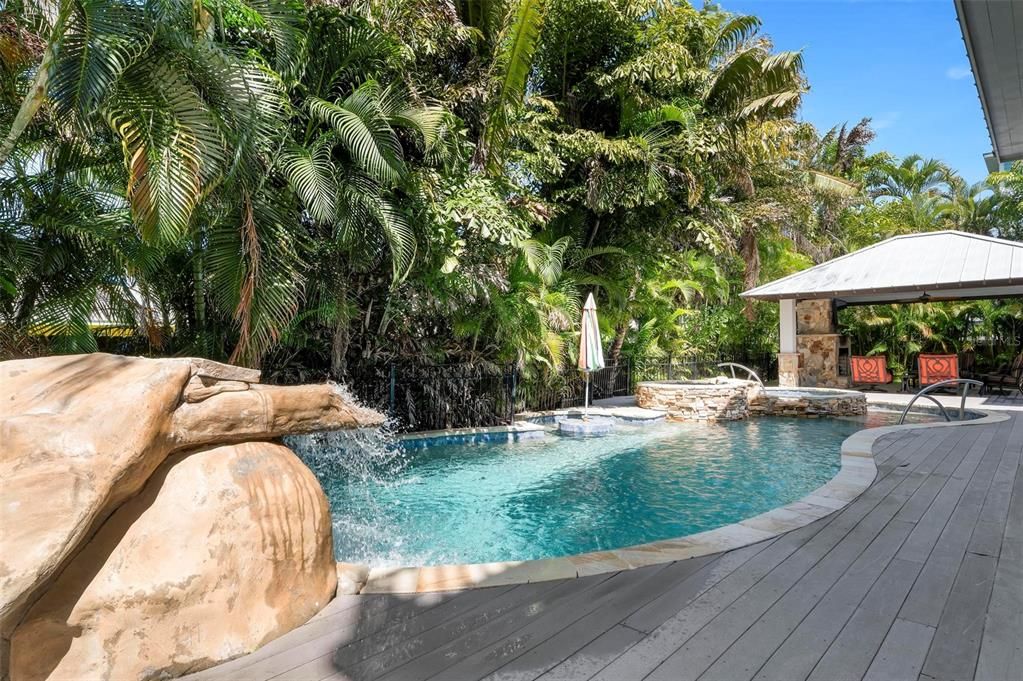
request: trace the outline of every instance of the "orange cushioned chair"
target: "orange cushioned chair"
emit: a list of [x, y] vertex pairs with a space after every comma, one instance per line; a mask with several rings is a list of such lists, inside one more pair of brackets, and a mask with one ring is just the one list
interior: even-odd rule
[[881, 385], [891, 383], [894, 378], [887, 368], [886, 355], [876, 355], [874, 356], [852, 356], [850, 360], [851, 380], [854, 385]]
[[918, 358], [919, 374], [919, 381], [921, 388], [946, 380], [959, 378], [958, 359], [956, 355], [920, 354]]

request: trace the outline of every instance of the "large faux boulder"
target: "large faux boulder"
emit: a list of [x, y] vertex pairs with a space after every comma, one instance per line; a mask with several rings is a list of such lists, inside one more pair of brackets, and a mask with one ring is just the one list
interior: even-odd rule
[[272, 443], [244, 443], [173, 455], [160, 467], [141, 492], [119, 508], [31, 609], [13, 635], [11, 653], [12, 681], [40, 681], [46, 679], [119, 679], [168, 678], [250, 651], [307, 620], [332, 598], [336, 583], [328, 503], [315, 477], [289, 449]]
[[[193, 359], [149, 359], [97, 354], [0, 362], [0, 589], [0, 679], [6, 676], [10, 638], [31, 605], [48, 596], [56, 578], [100, 567], [96, 559], [77, 564], [94, 534], [105, 531], [111, 515], [136, 496], [170, 455], [219, 444], [266, 440], [287, 434], [378, 425], [382, 416], [354, 405], [338, 387], [329, 384], [287, 387], [259, 385], [259, 371]], [[172, 636], [158, 641], [170, 629], [164, 629], [150, 637], [150, 646], [181, 646], [196, 660], [219, 661], [237, 652], [210, 648], [204, 643]], [[275, 517], [280, 521], [302, 518], [285, 500]], [[234, 537], [214, 534], [204, 539], [208, 547], [234, 541]], [[285, 564], [302, 556], [277, 552], [276, 559]], [[132, 579], [141, 574], [125, 562], [119, 567]], [[169, 601], [164, 616], [169, 622], [178, 616]], [[189, 522], [190, 507], [178, 509], [180, 521]], [[291, 615], [273, 614], [281, 623], [278, 633]], [[160, 556], [174, 570], [175, 555]], [[218, 498], [233, 504], [226, 489]], [[109, 615], [113, 628], [121, 618], [116, 614]], [[216, 562], [207, 562], [203, 569], [216, 570]], [[280, 533], [303, 531], [283, 526]], [[147, 627], [158, 619], [150, 614]], [[263, 610], [257, 616], [271, 617]]]
[[6, 638], [26, 604], [34, 598], [38, 587], [50, 579], [94, 528], [106, 509], [113, 509], [138, 491], [171, 449], [166, 437], [174, 412], [192, 373], [187, 362], [148, 360], [96, 354], [0, 362], [0, 502], [3, 530], [0, 539], [0, 626]]

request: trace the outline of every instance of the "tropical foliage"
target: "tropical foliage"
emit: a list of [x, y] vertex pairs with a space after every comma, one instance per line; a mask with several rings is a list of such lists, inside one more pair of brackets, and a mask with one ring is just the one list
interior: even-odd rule
[[[758, 18], [664, 0], [366, 0], [338, 3], [285, 0], [11, 0], [0, 12], [0, 348], [4, 355], [105, 349], [156, 354], [198, 354], [263, 367], [279, 380], [345, 376], [380, 361], [518, 363], [525, 371], [552, 372], [571, 365], [581, 298], [596, 293], [611, 360], [688, 353], [742, 354], [774, 350], [774, 306], [739, 302], [738, 291], [897, 233], [948, 228], [1023, 239], [1023, 165], [971, 187], [938, 160], [868, 152], [873, 135], [868, 119], [820, 132], [795, 117], [807, 84], [800, 53], [775, 51]], [[849, 311], [844, 318], [863, 350], [880, 352], [907, 336], [921, 348], [1019, 342], [1018, 309], [999, 302], [952, 308]]]

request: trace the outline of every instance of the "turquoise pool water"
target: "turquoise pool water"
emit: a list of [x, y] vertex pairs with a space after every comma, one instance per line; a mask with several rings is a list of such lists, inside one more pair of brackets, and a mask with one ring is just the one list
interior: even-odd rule
[[[322, 481], [335, 519], [335, 548], [338, 560], [380, 565], [424, 565], [538, 559], [627, 546], [709, 530], [764, 512], [802, 497], [834, 477], [840, 466], [840, 442], [868, 424], [863, 420], [768, 418], [714, 425], [665, 423], [651, 426], [619, 426], [615, 435], [581, 440], [550, 433], [542, 440], [501, 443], [448, 444], [405, 450], [397, 446], [333, 445], [351, 450], [321, 457], [307, 448], [301, 452]], [[892, 415], [871, 413], [868, 425], [891, 423]]]

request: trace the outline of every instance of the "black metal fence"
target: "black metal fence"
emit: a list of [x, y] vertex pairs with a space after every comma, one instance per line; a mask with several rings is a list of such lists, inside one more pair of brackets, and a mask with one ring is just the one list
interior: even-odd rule
[[[469, 427], [484, 427], [511, 423], [516, 413], [544, 411], [582, 406], [586, 388], [585, 376], [573, 368], [554, 374], [525, 373], [512, 365], [475, 364], [409, 365], [392, 363], [366, 366], [347, 378], [348, 387], [365, 405], [387, 413], [401, 430], [416, 431]], [[717, 364], [726, 361], [734, 361], [753, 368], [764, 381], [771, 380], [777, 376], [776, 358], [772, 354], [749, 357], [702, 359], [666, 357], [662, 359], [637, 362], [622, 361], [590, 374], [590, 401], [633, 394], [637, 382], [705, 378], [720, 374]]]

